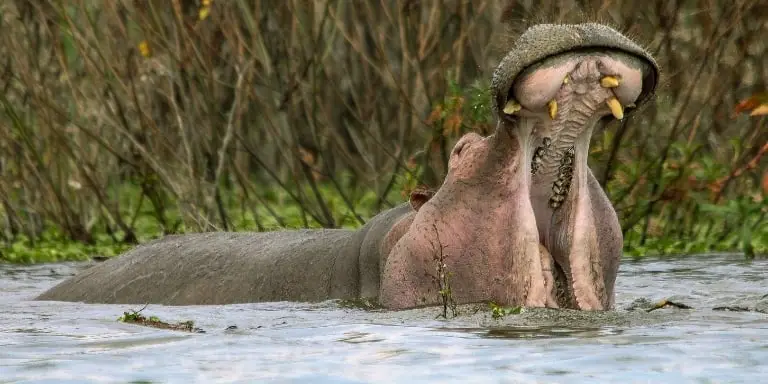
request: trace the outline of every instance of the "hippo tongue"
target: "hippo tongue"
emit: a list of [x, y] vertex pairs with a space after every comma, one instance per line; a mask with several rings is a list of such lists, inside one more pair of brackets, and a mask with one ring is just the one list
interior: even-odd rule
[[[589, 169], [587, 165], [587, 153], [592, 127], [588, 128], [574, 140], [572, 160], [568, 160], [572, 165], [567, 182], [559, 187], [554, 182], [563, 179], [562, 175], [555, 177], [548, 177], [545, 172], [532, 176], [531, 197], [541, 240], [550, 251], [554, 260], [565, 274], [568, 292], [561, 292], [568, 296], [572, 302], [571, 306], [581, 309], [604, 309], [606, 305], [603, 299], [605, 295], [604, 281], [596, 252], [597, 246], [597, 236], [594, 224], [595, 219], [592, 208], [588, 186]], [[562, 189], [561, 194], [556, 194], [553, 189]], [[552, 198], [565, 195], [562, 200]]]
[[[597, 256], [597, 236], [594, 224], [594, 216], [587, 187], [588, 170], [586, 157], [575, 160], [576, 169], [573, 182], [575, 188], [569, 197], [569, 207], [563, 214], [564, 227], [570, 230], [561, 232], [570, 233], [571, 238], [562, 244], [570, 244], [570, 249], [567, 250], [567, 259], [562, 265], [569, 265], [568, 279], [576, 306], [580, 309], [605, 309], [607, 302], [601, 299], [606, 297], [605, 292], [604, 280]], [[562, 255], [566, 248], [557, 254]], [[588, 136], [585, 142], [588, 146]]]

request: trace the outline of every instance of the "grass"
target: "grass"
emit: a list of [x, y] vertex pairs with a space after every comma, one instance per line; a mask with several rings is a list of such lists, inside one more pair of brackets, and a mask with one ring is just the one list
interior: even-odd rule
[[[643, 245], [639, 244], [640, 225], [632, 229], [625, 240], [625, 254], [635, 258], [650, 255], [685, 254], [738, 251], [749, 254], [744, 248], [751, 249], [752, 255], [768, 254], [768, 229], [761, 211], [766, 203], [742, 199], [709, 208], [707, 215], [710, 220], [694, 226], [694, 237], [680, 238], [677, 232], [664, 236], [649, 237]], [[0, 248], [0, 260], [15, 263], [39, 263], [86, 260], [95, 257], [112, 257], [129, 249], [136, 244], [121, 241], [123, 233], [119, 231], [108, 232], [106, 227], [92, 228], [94, 242], [90, 244], [72, 240], [53, 225], [49, 225], [35, 240], [22, 234]], [[232, 219], [232, 231], [265, 231], [304, 228], [305, 218], [299, 205], [291, 202], [281, 188], [274, 188], [267, 193], [275, 217], [263, 206], [252, 208], [239, 206], [235, 196], [227, 196], [227, 209]], [[157, 221], [156, 214], [149, 205], [138, 207], [139, 193], [135, 187], [125, 185], [122, 189], [121, 198], [126, 216], [131, 215], [135, 217], [133, 225], [139, 244], [160, 237], [166, 233]], [[355, 229], [360, 227], [353, 214], [341, 205], [332, 203], [334, 220], [343, 228]], [[362, 216], [367, 220], [377, 213], [371, 206], [375, 195], [360, 195], [356, 202]], [[333, 189], [325, 184], [321, 189], [330, 202], [334, 202]], [[180, 220], [177, 210], [169, 210], [167, 220], [174, 223]], [[183, 225], [179, 225], [174, 233], [194, 232]], [[320, 224], [309, 221], [309, 228], [321, 228]]]
[[[73, 240], [65, 234], [53, 223], [46, 223], [44, 230], [33, 239], [23, 234], [17, 235], [13, 241], [5, 242], [0, 249], [0, 261], [25, 264], [87, 260], [94, 257], [113, 257], [133, 247], [135, 243], [123, 241], [125, 233], [119, 230], [112, 230], [108, 225], [93, 226], [91, 230], [93, 241], [89, 243]], [[231, 231], [267, 231], [306, 228], [322, 228], [321, 224], [307, 219], [306, 214], [301, 205], [291, 201], [289, 197], [282, 188], [273, 188], [265, 191], [265, 200], [270, 206], [243, 207], [234, 193], [224, 197], [227, 211], [231, 219]], [[139, 189], [132, 185], [126, 185], [115, 189], [119, 195], [120, 205], [123, 209], [122, 215], [132, 218], [132, 227], [139, 244], [170, 234], [180, 234], [198, 231], [182, 225], [178, 209], [168, 209], [165, 213], [165, 221], [178, 224], [168, 225], [174, 229], [170, 231], [158, 222], [157, 213], [150, 204], [141, 202]], [[352, 212], [346, 209], [333, 193], [334, 189], [330, 186], [324, 185], [319, 189], [331, 206], [334, 221], [342, 228], [354, 229], [361, 226]], [[354, 202], [361, 207], [359, 212], [366, 220], [378, 213], [371, 209], [363, 209], [366, 205], [371, 206], [376, 197], [371, 193], [359, 195]]]

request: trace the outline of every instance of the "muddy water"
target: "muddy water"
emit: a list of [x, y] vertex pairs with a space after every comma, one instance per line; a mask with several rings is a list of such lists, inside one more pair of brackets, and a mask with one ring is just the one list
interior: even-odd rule
[[[88, 264], [17, 266], [0, 265], [0, 382], [266, 382], [354, 383], [359, 382], [519, 382], [574, 383], [617, 382], [712, 383], [735, 382], [768, 382], [768, 313], [768, 287], [768, 260], [747, 262], [739, 255], [702, 256], [623, 263], [617, 281], [617, 311], [596, 314], [570, 311], [533, 310], [494, 321], [487, 308], [461, 307], [459, 316], [448, 320], [438, 319], [436, 309], [395, 312], [374, 312], [343, 307], [333, 302], [314, 304], [276, 303], [221, 306], [177, 307], [150, 306], [142, 312], [169, 321], [193, 320], [205, 333], [195, 334], [154, 329], [115, 321], [130, 305], [97, 305], [30, 301], [34, 296]], [[646, 312], [647, 302], [666, 298], [689, 305], [694, 309], [667, 308]], [[738, 307], [750, 311], [719, 311], [712, 308], [725, 306]]]

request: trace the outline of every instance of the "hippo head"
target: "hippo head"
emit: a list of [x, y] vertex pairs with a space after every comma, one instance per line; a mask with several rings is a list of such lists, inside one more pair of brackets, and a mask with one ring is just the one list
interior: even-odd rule
[[442, 185], [432, 196], [417, 194], [411, 202], [417, 210], [383, 246], [382, 274], [379, 299], [385, 307], [402, 308], [439, 304], [448, 294], [455, 303], [491, 301], [505, 305], [561, 307], [588, 310], [604, 310], [613, 307], [613, 288], [623, 241], [616, 214], [587, 165], [590, 138], [595, 127], [614, 119], [622, 119], [650, 100], [656, 88], [659, 71], [654, 59], [636, 44], [612, 28], [597, 24], [561, 25], [545, 24], [534, 26], [521, 35], [494, 73], [492, 84], [493, 110], [498, 120], [496, 131], [487, 138], [471, 133], [461, 138], [450, 153], [448, 173]]

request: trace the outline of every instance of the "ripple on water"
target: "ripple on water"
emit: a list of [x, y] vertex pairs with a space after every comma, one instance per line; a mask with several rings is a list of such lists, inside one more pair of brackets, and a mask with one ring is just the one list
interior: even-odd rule
[[[0, 266], [0, 381], [121, 382], [140, 380], [159, 382], [261, 381], [362, 382], [489, 382], [760, 382], [768, 373], [768, 315], [753, 310], [768, 310], [768, 261], [745, 262], [738, 256], [721, 255], [624, 262], [617, 280], [617, 311], [601, 313], [536, 309], [494, 320], [484, 306], [463, 306], [459, 317], [446, 320], [438, 318], [439, 311], [434, 308], [393, 312], [353, 309], [330, 302], [312, 304], [272, 303], [185, 307], [149, 306], [144, 312], [170, 322], [193, 320], [206, 334], [189, 334], [118, 323], [116, 319], [131, 306], [43, 302], [29, 301], [38, 293], [88, 265], [75, 263], [28, 266]], [[647, 312], [648, 304], [665, 298], [691, 305], [691, 310], [667, 308]], [[717, 305], [744, 308], [750, 311], [712, 311]]]

